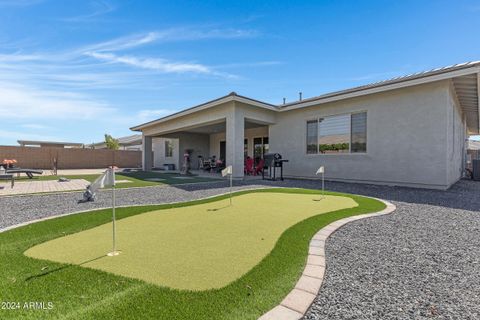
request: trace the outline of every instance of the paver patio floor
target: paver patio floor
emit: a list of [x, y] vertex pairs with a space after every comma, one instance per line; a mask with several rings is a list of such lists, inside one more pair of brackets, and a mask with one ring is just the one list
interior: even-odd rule
[[73, 179], [69, 181], [61, 182], [55, 180], [35, 181], [28, 181], [16, 182], [12, 189], [10, 182], [0, 184], [0, 196], [10, 195], [27, 194], [37, 193], [52, 192], [59, 192], [85, 189], [90, 182], [84, 179]]

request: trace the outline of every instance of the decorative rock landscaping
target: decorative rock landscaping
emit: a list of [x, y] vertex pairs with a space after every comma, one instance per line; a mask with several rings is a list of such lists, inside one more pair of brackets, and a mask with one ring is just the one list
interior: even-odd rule
[[325, 262], [325, 242], [330, 235], [347, 223], [371, 217], [388, 214], [395, 210], [395, 206], [391, 203], [385, 202], [387, 207], [382, 211], [375, 213], [349, 217], [336, 221], [321, 229], [311, 240], [306, 265], [302, 275], [298, 281], [295, 287], [285, 298], [280, 304], [262, 316], [259, 320], [296, 320], [302, 318], [316, 297], [321, 287], [325, 272], [326, 267]]

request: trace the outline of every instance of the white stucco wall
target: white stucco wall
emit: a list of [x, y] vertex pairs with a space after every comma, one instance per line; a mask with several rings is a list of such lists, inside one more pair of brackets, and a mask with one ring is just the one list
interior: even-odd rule
[[[253, 128], [249, 129], [245, 129], [244, 134], [244, 139], [248, 139], [248, 155], [253, 158], [253, 139], [261, 137], [268, 137], [268, 125], [263, 127]], [[219, 159], [220, 151], [220, 141], [226, 141], [226, 136], [225, 131], [221, 133], [211, 134], [210, 137], [210, 152], [209, 157], [214, 155]], [[243, 154], [243, 147], [242, 152]]]
[[[284, 171], [287, 176], [307, 177], [313, 178], [318, 167], [323, 164], [326, 169], [326, 179], [340, 180], [435, 188], [446, 188], [455, 180], [446, 174], [448, 165], [446, 159], [447, 150], [446, 133], [449, 99], [449, 81], [444, 81], [380, 93], [367, 96], [300, 109], [277, 113], [277, 124], [269, 126], [270, 152], [278, 152], [291, 161], [285, 165]], [[306, 155], [306, 120], [317, 117], [347, 113], [367, 110], [367, 154], [326, 154]], [[456, 155], [448, 161], [457, 162]]]
[[[153, 163], [154, 167], [159, 168], [163, 167], [164, 164], [175, 164], [175, 168], [179, 169], [178, 168], [179, 164], [179, 143], [178, 139], [156, 138], [152, 138], [152, 149], [154, 153], [154, 159]], [[173, 152], [172, 157], [165, 157], [165, 141], [168, 140], [173, 144]]]
[[452, 184], [461, 178], [463, 168], [465, 140], [467, 136], [466, 132], [466, 128], [464, 120], [464, 116], [461, 110], [460, 104], [452, 87], [450, 85], [450, 90], [448, 91], [447, 116], [446, 130], [447, 152], [446, 156], [447, 168], [447, 174], [448, 183]]
[[178, 135], [179, 139], [179, 160], [180, 162], [178, 167], [180, 170], [183, 163], [183, 157], [185, 149], [189, 149], [193, 150], [191, 157], [191, 169], [198, 169], [199, 167], [198, 156], [204, 156], [209, 153], [210, 146], [210, 142], [209, 135], [205, 134], [191, 133], [182, 133]]

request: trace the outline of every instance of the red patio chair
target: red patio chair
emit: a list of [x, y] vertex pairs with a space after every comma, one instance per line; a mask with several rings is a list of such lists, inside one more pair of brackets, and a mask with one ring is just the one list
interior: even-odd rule
[[264, 159], [260, 159], [255, 169], [254, 174], [255, 175], [261, 174], [263, 170], [264, 164]]
[[248, 175], [251, 175], [255, 173], [254, 168], [254, 160], [252, 158], [248, 157], [247, 157], [244, 170], [244, 173]]

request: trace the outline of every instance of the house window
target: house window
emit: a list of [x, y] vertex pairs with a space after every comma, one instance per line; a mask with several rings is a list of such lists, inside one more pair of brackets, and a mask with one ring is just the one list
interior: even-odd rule
[[165, 157], [173, 157], [173, 144], [171, 140], [165, 140]]
[[366, 153], [367, 136], [366, 133], [367, 128], [366, 124], [367, 118], [366, 112], [347, 114], [324, 117], [317, 120], [308, 120], [306, 123], [306, 142], [307, 154], [317, 154], [360, 153]]
[[365, 111], [360, 113], [356, 113], [351, 115], [351, 152], [356, 153], [366, 153], [367, 129], [367, 115]]
[[309, 120], [311, 121], [307, 121], [307, 125], [306, 127], [307, 133], [307, 137], [306, 148], [307, 154], [314, 154], [318, 153], [318, 120]]
[[350, 115], [340, 115], [338, 116], [332, 116], [319, 119], [319, 137], [318, 141], [319, 145], [319, 151], [322, 153], [348, 153], [350, 146]]

